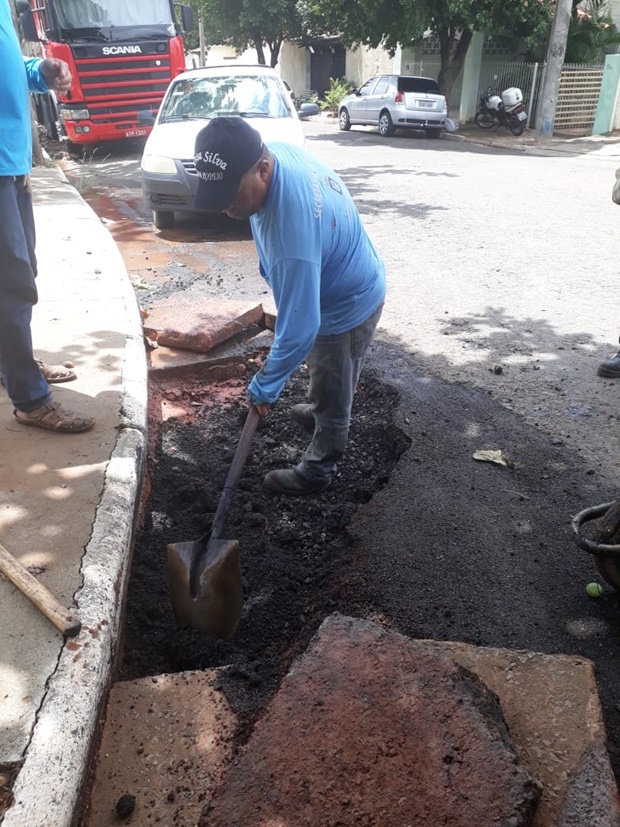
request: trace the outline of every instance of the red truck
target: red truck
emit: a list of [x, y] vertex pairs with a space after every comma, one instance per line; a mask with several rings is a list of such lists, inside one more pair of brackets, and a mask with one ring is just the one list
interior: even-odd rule
[[[58, 99], [52, 94], [35, 96], [38, 117], [52, 139], [63, 139], [77, 145], [145, 136], [150, 132], [153, 120], [170, 81], [185, 69], [185, 52], [181, 33], [192, 30], [193, 20], [191, 6], [173, 4], [172, 0], [29, 0], [16, 0], [23, 39], [40, 43], [41, 56], [60, 58], [68, 63], [73, 79], [70, 91]], [[175, 13], [175, 5], [180, 10], [180, 24]]]

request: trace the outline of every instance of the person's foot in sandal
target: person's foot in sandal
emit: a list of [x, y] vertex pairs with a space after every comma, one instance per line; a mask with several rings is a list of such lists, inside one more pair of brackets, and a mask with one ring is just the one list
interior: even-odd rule
[[62, 406], [60, 402], [51, 399], [51, 401], [30, 412], [15, 410], [14, 415], [17, 421], [22, 424], [63, 433], [80, 433], [88, 430], [94, 426], [95, 422], [93, 418], [76, 413]]
[[47, 364], [42, 361], [37, 359], [36, 361], [44, 377], [49, 384], [57, 384], [72, 381], [78, 378], [73, 369], [64, 365], [51, 365]]

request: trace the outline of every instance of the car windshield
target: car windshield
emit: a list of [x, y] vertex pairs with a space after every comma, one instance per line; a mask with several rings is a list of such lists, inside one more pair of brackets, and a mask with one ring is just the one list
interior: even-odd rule
[[414, 93], [423, 94], [427, 93], [436, 94], [442, 94], [439, 87], [435, 81], [429, 78], [407, 77], [398, 77], [398, 91], [406, 93]]
[[276, 78], [265, 76], [227, 75], [186, 78], [175, 83], [166, 99], [160, 118], [161, 123], [177, 120], [206, 119], [220, 115], [237, 115], [247, 118], [257, 117], [280, 118], [293, 117], [281, 86]]

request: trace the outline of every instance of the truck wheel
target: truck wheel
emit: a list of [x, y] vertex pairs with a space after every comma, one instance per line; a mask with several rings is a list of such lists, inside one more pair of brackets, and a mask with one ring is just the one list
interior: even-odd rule
[[160, 230], [173, 228], [175, 224], [174, 215], [173, 211], [154, 211], [153, 215], [155, 227]]

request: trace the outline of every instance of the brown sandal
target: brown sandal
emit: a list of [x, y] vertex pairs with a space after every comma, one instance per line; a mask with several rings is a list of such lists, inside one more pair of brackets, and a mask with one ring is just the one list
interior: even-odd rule
[[68, 433], [79, 433], [89, 430], [96, 423], [93, 418], [75, 413], [65, 408], [57, 401], [52, 401], [28, 413], [16, 410], [14, 412], [15, 419], [22, 424], [54, 431]]
[[40, 360], [35, 360], [40, 369], [43, 376], [49, 384], [57, 384], [75, 380], [77, 377], [76, 373], [70, 368], [65, 365], [49, 365]]

